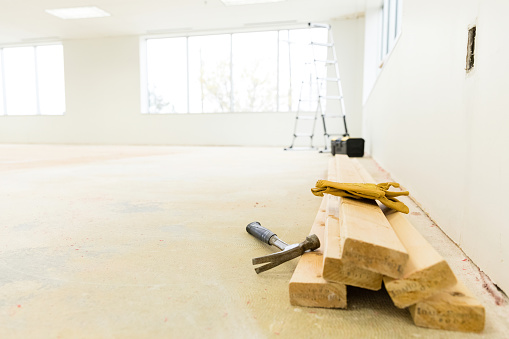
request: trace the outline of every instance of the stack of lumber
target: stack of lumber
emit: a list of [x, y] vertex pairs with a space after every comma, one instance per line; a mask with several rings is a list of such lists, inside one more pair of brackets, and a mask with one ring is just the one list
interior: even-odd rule
[[339, 283], [325, 280], [322, 276], [323, 266], [323, 250], [326, 213], [326, 199], [323, 199], [319, 210], [309, 234], [316, 234], [320, 240], [321, 247], [312, 252], [307, 252], [302, 255], [297, 268], [294, 272], [289, 286], [291, 303], [297, 306], [319, 307], [330, 308], [346, 308], [346, 285], [343, 283]]
[[[291, 304], [298, 306], [336, 308], [347, 308], [347, 286], [354, 286], [372, 290], [380, 290], [383, 283], [395, 306], [408, 309], [416, 325], [430, 328], [471, 332], [478, 332], [484, 329], [485, 312], [484, 308], [464, 285], [456, 277], [447, 263], [413, 226], [402, 213], [386, 208], [382, 208], [376, 203], [365, 199], [361, 200], [325, 195], [310, 233], [319, 236], [321, 246], [317, 251], [305, 253], [301, 258], [291, 279], [289, 286]], [[329, 163], [328, 180], [345, 183], [375, 183], [367, 171], [355, 160], [350, 159], [345, 155], [336, 155]]]

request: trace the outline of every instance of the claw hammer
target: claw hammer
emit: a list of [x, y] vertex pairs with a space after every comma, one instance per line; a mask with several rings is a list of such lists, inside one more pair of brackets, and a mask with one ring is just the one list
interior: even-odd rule
[[309, 250], [314, 250], [320, 247], [320, 242], [317, 236], [314, 234], [307, 236], [303, 242], [290, 245], [278, 238], [276, 234], [264, 227], [258, 222], [252, 222], [246, 226], [246, 231], [259, 240], [263, 242], [276, 247], [282, 251], [276, 253], [252, 259], [252, 264], [255, 265], [264, 263], [268, 264], [255, 268], [257, 274], [266, 271], [292, 259], [296, 258]]

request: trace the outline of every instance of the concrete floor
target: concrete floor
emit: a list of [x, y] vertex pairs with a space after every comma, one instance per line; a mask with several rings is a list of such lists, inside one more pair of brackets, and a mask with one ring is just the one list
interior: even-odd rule
[[[0, 338], [257, 338], [274, 337], [293, 338], [328, 337], [351, 338], [509, 338], [509, 314], [507, 300], [412, 201], [404, 200], [410, 207], [412, 222], [449, 262], [455, 272], [484, 304], [487, 311], [486, 329], [480, 335], [425, 329], [414, 326], [408, 311], [395, 308], [385, 291], [372, 292], [353, 288], [348, 290], [348, 310], [338, 310], [292, 307], [288, 299], [288, 283], [296, 264], [296, 260], [256, 276], [250, 258], [272, 253], [271, 249], [245, 233], [245, 225], [256, 220], [270, 228], [288, 242], [300, 242], [308, 233], [321, 201], [309, 192], [316, 180], [324, 178], [330, 154], [311, 152], [287, 152], [273, 148], [254, 148], [0, 145]], [[378, 181], [388, 181], [389, 175], [368, 157], [360, 160]]]

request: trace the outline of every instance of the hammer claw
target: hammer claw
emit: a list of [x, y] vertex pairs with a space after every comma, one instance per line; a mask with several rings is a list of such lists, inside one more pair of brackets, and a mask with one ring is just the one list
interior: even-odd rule
[[255, 272], [258, 274], [266, 271], [277, 266], [278, 266], [284, 262], [273, 262], [268, 264], [255, 268]]
[[268, 269], [279, 265], [285, 262], [293, 259], [299, 256], [304, 252], [303, 248], [300, 246], [291, 249], [267, 255], [268, 256], [259, 257], [252, 259], [253, 265], [265, 263], [271, 263], [264, 266], [272, 265]]
[[286, 258], [293, 255], [293, 253], [297, 252], [297, 255], [283, 261], [282, 262], [292, 259], [300, 255], [304, 252], [301, 245], [300, 244], [298, 245], [291, 245], [294, 247], [288, 247], [285, 250], [267, 255], [265, 256], [254, 258], [252, 260], [253, 265], [254, 265], [275, 261], [280, 261], [284, 258]]

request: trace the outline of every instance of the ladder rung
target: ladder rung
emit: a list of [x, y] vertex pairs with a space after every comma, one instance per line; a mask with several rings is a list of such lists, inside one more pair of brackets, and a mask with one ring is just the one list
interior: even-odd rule
[[344, 97], [340, 96], [319, 96], [319, 98], [322, 98], [328, 100], [340, 100]]
[[323, 43], [315, 42], [311, 42], [311, 45], [326, 47], [332, 47], [335, 45], [332, 43]]
[[335, 60], [316, 60], [318, 59], [314, 60], [315, 63], [320, 63], [331, 64], [335, 64], [338, 62]]
[[317, 78], [317, 80], [328, 81], [335, 82], [340, 81], [340, 78], [330, 78], [332, 77], [320, 78], [321, 77]]
[[[295, 150], [294, 145], [295, 139], [299, 137], [308, 137], [310, 142], [310, 147], [304, 147], [304, 149], [313, 149], [312, 145], [315, 133], [314, 129], [319, 113], [323, 124], [323, 134], [325, 138], [325, 149], [320, 152], [327, 152], [327, 140], [346, 135], [346, 120], [345, 123], [345, 134], [339, 133], [330, 133], [326, 132], [326, 124], [334, 122], [325, 119], [328, 118], [345, 118], [343, 101], [344, 99], [341, 88], [341, 81], [338, 68], [338, 63], [335, 52], [333, 55], [325, 56], [321, 58], [317, 59], [313, 56], [310, 63], [306, 61], [305, 65], [313, 64], [315, 68], [315, 72], [310, 72], [306, 80], [302, 81], [301, 86], [301, 91], [293, 136], [292, 145], [284, 150]], [[321, 28], [329, 30], [328, 40], [324, 41], [312, 41], [308, 44], [312, 47], [319, 46], [317, 47], [334, 48], [335, 46], [331, 33], [331, 25], [324, 23], [308, 23], [310, 28]], [[305, 120], [314, 120], [313, 125], [313, 131], [306, 131], [297, 133], [300, 119]], [[326, 114], [325, 105], [329, 103], [321, 100], [339, 100], [342, 107], [342, 111], [331, 110]], [[329, 95], [322, 87], [328, 86], [327, 82], [336, 82], [338, 86], [338, 92], [333, 92]], [[317, 67], [324, 67], [325, 70], [332, 70], [327, 67], [332, 65], [335, 67], [336, 73], [334, 74], [320, 73]], [[303, 115], [299, 115], [301, 111], [301, 101], [306, 108], [316, 104], [316, 110], [314, 113], [309, 110], [302, 110]], [[310, 95], [303, 95], [303, 90], [307, 90], [308, 85], [310, 92], [316, 85], [316, 92]]]

